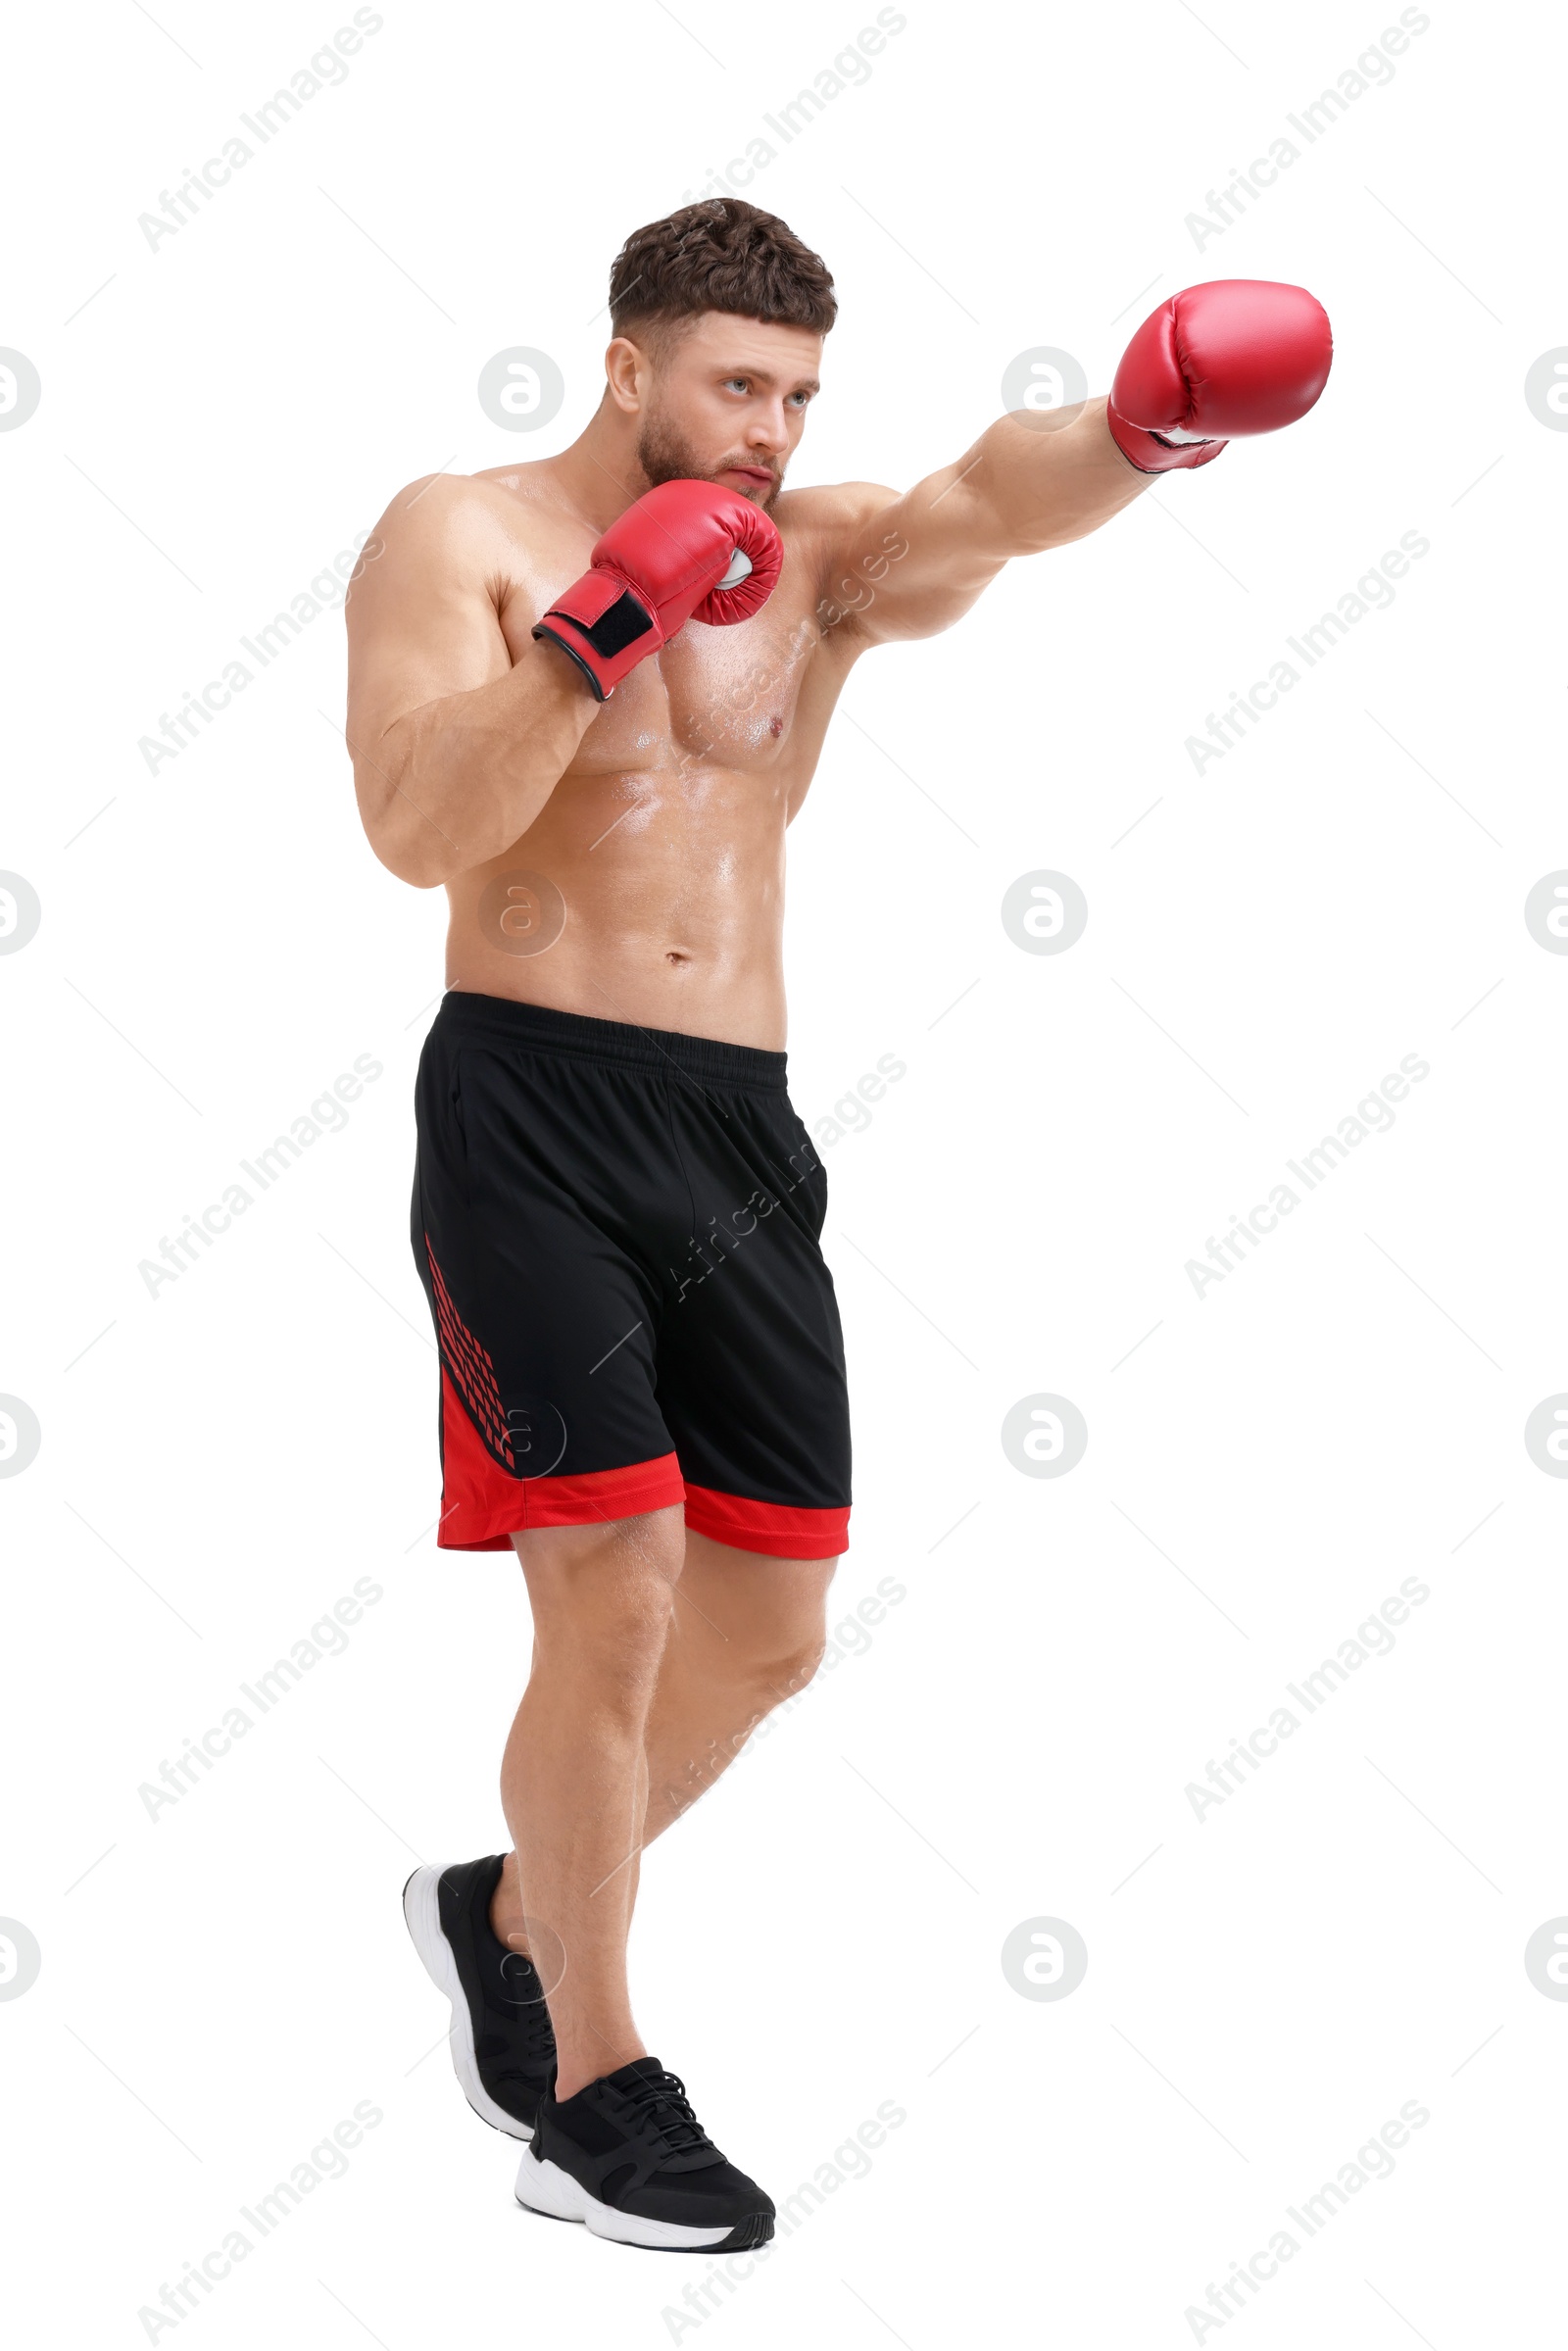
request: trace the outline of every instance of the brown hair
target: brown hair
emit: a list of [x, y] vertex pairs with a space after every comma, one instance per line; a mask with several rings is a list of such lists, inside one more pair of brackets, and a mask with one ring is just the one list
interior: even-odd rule
[[781, 220], [739, 198], [717, 198], [694, 203], [629, 235], [611, 269], [610, 308], [612, 332], [631, 335], [651, 327], [677, 326], [710, 310], [827, 332], [834, 323], [837, 308], [831, 276], [819, 257], [803, 244]]

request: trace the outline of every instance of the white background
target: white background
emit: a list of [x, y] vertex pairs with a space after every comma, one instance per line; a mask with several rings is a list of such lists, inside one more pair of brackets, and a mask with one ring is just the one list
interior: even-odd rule
[[[1563, 343], [1558, 24], [1449, 6], [1240, 221], [1199, 248], [1186, 219], [1396, 20], [1396, 9], [1138, 0], [1111, 12], [914, 5], [869, 73], [786, 148], [761, 125], [873, 19], [845, 0], [768, 11], [606, 0], [594, 11], [392, 5], [357, 58], [187, 225], [150, 250], [139, 216], [348, 21], [304, 0], [247, 13], [170, 1], [34, 16], [14, 34], [4, 175], [12, 250], [0, 337], [40, 370], [38, 413], [1, 441], [9, 693], [0, 861], [40, 895], [38, 936], [0, 964], [8, 1111], [1, 1388], [38, 1415], [38, 1458], [2, 1483], [6, 1834], [0, 1910], [38, 1938], [38, 1981], [0, 2009], [11, 2327], [19, 2341], [144, 2342], [139, 2313], [363, 2100], [384, 2121], [164, 2342], [723, 2344], [1037, 2343], [1469, 2346], [1534, 2339], [1559, 2307], [1564, 2007], [1527, 1979], [1526, 1938], [1567, 1909], [1560, 1756], [1565, 1487], [1526, 1454], [1526, 1414], [1568, 1385], [1562, 1316], [1563, 960], [1526, 931], [1525, 893], [1568, 860], [1561, 789], [1561, 484], [1568, 444], [1526, 407], [1526, 368]], [[887, 2100], [907, 2120], [704, 2317], [681, 2298], [714, 2264], [625, 2254], [515, 2211], [514, 2150], [465, 2109], [397, 1903], [407, 1870], [497, 1846], [496, 1756], [526, 1667], [527, 1614], [511, 1559], [436, 1553], [435, 1363], [406, 1237], [413, 1066], [441, 983], [443, 902], [393, 881], [360, 837], [341, 742], [342, 619], [326, 613], [156, 776], [136, 747], [419, 474], [549, 454], [595, 403], [612, 252], [761, 134], [779, 151], [748, 187], [827, 258], [843, 307], [794, 479], [908, 481], [956, 456], [994, 415], [1015, 354], [1059, 345], [1103, 388], [1137, 320], [1184, 282], [1244, 274], [1307, 284], [1334, 318], [1335, 373], [1306, 423], [1164, 482], [1091, 543], [1015, 567], [950, 636], [878, 654], [855, 673], [791, 849], [792, 1091], [812, 1123], [884, 1053], [908, 1072], [825, 1160], [857, 1419], [857, 1520], [834, 1621], [889, 1576], [906, 1594], [649, 1858], [633, 1950], [639, 2022], [725, 2148], [783, 2199]], [[137, 1265], [363, 1053], [383, 1064], [349, 1117], [156, 1298]], [[1197, 775], [1183, 744], [1409, 530], [1431, 551], [1237, 749]], [[382, 1591], [348, 1641], [156, 1821], [137, 1790], [365, 1576]], [[1254, 1253], [1200, 1298], [1185, 1269], [1408, 1053], [1431, 1075]], [[1199, 1819], [1185, 1790], [1410, 1576], [1430, 1596], [1252, 1778]], [[1245, 2307], [1206, 2330], [1184, 2315], [1410, 2100], [1431, 2120]], [[474, 397], [483, 363], [517, 344], [558, 360], [566, 403], [532, 439], [493, 426]], [[1091, 914], [1069, 953], [1024, 955], [1001, 927], [1004, 891], [1035, 868], [1070, 873]], [[1004, 1413], [1042, 1391], [1079, 1405], [1090, 1445], [1066, 1478], [1021, 1477], [1001, 1449]], [[1090, 1968], [1066, 2000], [1020, 1998], [1000, 1963], [1006, 1935], [1038, 1916], [1073, 1924]]]

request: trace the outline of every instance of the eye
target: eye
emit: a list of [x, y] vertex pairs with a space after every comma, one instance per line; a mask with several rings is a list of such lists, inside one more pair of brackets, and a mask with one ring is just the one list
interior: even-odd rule
[[749, 390], [749, 379], [742, 376], [733, 376], [725, 380], [725, 388], [733, 388], [745, 392]]

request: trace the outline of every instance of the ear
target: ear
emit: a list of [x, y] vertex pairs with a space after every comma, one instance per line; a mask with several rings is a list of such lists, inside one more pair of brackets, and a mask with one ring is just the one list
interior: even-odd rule
[[609, 344], [605, 357], [607, 389], [615, 406], [628, 415], [637, 414], [646, 404], [652, 376], [652, 359], [648, 350], [624, 336], [617, 336]]

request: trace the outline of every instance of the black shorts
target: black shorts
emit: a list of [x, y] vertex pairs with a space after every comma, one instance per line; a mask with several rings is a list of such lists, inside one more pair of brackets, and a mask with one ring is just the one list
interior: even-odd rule
[[818, 1246], [826, 1205], [826, 1173], [787, 1097], [786, 1055], [454, 991], [446, 995], [421, 1053], [416, 1095], [417, 1150], [411, 1238], [435, 1323], [441, 1361], [442, 1546], [501, 1550], [519, 1529], [609, 1521], [682, 1502], [688, 1526], [735, 1547], [787, 1558], [834, 1558], [847, 1548], [851, 1457], [842, 1332], [831, 1279]]

